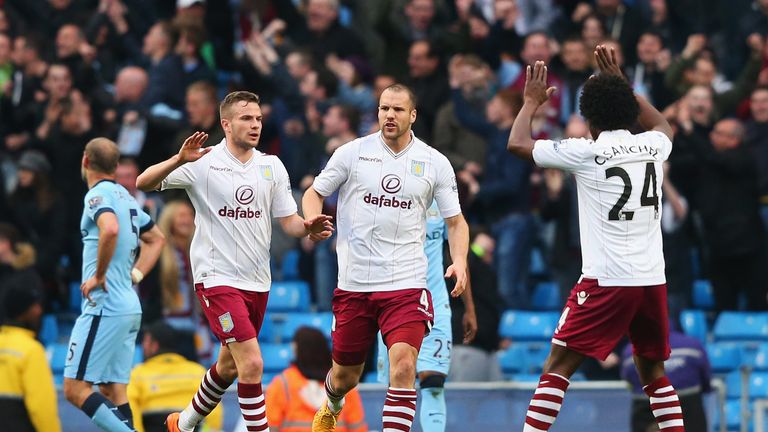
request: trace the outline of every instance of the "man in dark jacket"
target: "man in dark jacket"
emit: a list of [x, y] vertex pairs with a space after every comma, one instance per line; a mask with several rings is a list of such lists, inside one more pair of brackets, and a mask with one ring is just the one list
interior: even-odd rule
[[766, 282], [764, 278], [766, 261], [764, 228], [760, 219], [757, 166], [749, 150], [743, 144], [745, 129], [741, 122], [735, 119], [725, 119], [716, 123], [710, 135], [710, 144], [697, 148], [701, 171], [698, 204], [704, 224], [705, 236], [710, 258], [710, 276], [713, 286], [717, 311], [738, 309], [740, 291], [746, 295], [746, 307], [751, 310], [766, 310]]

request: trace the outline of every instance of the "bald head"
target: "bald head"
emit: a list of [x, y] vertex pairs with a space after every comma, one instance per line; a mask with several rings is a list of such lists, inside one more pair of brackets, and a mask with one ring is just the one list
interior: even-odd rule
[[120, 70], [115, 81], [115, 99], [119, 102], [137, 102], [141, 99], [148, 84], [148, 73], [142, 68], [134, 66], [129, 66]]
[[114, 142], [106, 138], [95, 138], [87, 143], [85, 149], [85, 155], [88, 162], [86, 169], [108, 175], [114, 175], [117, 167], [120, 156], [119, 148]]

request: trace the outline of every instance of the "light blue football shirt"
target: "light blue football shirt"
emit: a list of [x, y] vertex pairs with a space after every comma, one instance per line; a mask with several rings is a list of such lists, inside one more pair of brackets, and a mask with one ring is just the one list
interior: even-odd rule
[[86, 281], [95, 274], [97, 262], [99, 231], [97, 224], [98, 217], [107, 212], [114, 213], [118, 220], [119, 230], [115, 251], [107, 270], [106, 279], [107, 292], [100, 288], [93, 290], [90, 295], [92, 302], [83, 297], [81, 308], [83, 314], [111, 316], [141, 313], [141, 306], [131, 280], [131, 273], [139, 246], [139, 238], [142, 233], [152, 228], [154, 224], [149, 215], [145, 213], [125, 188], [109, 180], [102, 180], [89, 190], [84, 199], [84, 209], [80, 224], [83, 247], [82, 281]]
[[443, 249], [444, 241], [447, 237], [447, 231], [445, 222], [441, 215], [435, 200], [432, 204], [428, 209], [426, 213], [426, 239], [424, 249], [428, 260], [427, 279], [427, 286], [431, 293], [433, 303], [433, 307], [435, 312], [447, 310], [446, 306], [449, 302], [449, 298], [444, 276]]

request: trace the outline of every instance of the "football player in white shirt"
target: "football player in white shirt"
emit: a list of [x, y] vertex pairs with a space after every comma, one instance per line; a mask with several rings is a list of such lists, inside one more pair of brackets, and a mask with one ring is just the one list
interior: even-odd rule
[[[673, 131], [665, 118], [643, 98], [635, 95], [617, 63], [614, 50], [599, 45], [594, 54], [601, 73], [585, 82], [580, 100], [580, 109], [595, 139], [532, 140], [531, 135], [531, 120], [537, 109], [546, 102], [555, 88], [546, 86], [547, 69], [542, 61], [527, 67], [524, 105], [514, 123], [508, 144], [509, 151], [544, 168], [559, 168], [573, 173], [577, 182], [580, 227], [583, 261], [582, 276], [571, 292], [552, 340], [552, 348], [526, 416], [524, 432], [548, 431], [558, 414], [571, 377], [587, 355], [603, 361], [619, 340], [627, 333], [634, 348], [634, 359], [640, 378], [649, 397], [652, 411], [662, 432], [684, 432], [683, 418], [677, 394], [665, 374], [664, 363], [670, 353], [663, 250], [660, 223], [663, 174], [662, 165], [671, 152]], [[637, 121], [647, 132], [633, 135], [629, 130]]]
[[332, 229], [330, 217], [319, 214], [306, 220], [298, 216], [296, 203], [292, 198], [288, 174], [278, 157], [257, 151], [262, 125], [262, 116], [258, 96], [249, 92], [240, 91], [228, 94], [220, 105], [221, 124], [226, 138], [215, 147], [201, 148], [208, 136], [200, 131], [187, 138], [177, 155], [150, 167], [137, 178], [137, 186], [143, 190], [178, 188], [185, 189], [196, 211], [195, 220], [196, 227], [190, 253], [196, 293], [211, 329], [221, 342], [222, 347], [217, 361], [206, 374], [197, 393], [183, 412], [169, 414], [166, 423], [169, 432], [192, 432], [200, 421], [219, 403], [225, 390], [237, 377], [239, 403], [248, 429], [254, 431], [268, 431], [261, 383], [263, 364], [257, 338], [263, 321], [271, 281], [270, 266], [271, 217], [277, 218], [283, 230], [293, 237], [310, 236], [314, 241], [330, 237]]
[[468, 227], [461, 213], [454, 172], [446, 157], [414, 136], [410, 128], [416, 119], [415, 98], [409, 87], [396, 84], [384, 90], [380, 97], [378, 113], [380, 131], [352, 141], [336, 150], [325, 168], [306, 191], [302, 203], [307, 218], [320, 213], [323, 199], [339, 189], [337, 213], [339, 278], [332, 302], [334, 321], [332, 330], [333, 346], [333, 366], [326, 379], [328, 402], [315, 415], [312, 432], [335, 431], [336, 420], [342, 408], [344, 395], [358, 384], [368, 352], [380, 329], [388, 349], [390, 368], [389, 387], [383, 410], [383, 432], [410, 431], [415, 413], [417, 395], [415, 390], [416, 362], [422, 342], [434, 319], [433, 305], [426, 283], [427, 260], [424, 252], [426, 213], [434, 198], [447, 226], [452, 265], [446, 270], [446, 277], [456, 277], [456, 286], [450, 295], [457, 297], [464, 292], [467, 282]]

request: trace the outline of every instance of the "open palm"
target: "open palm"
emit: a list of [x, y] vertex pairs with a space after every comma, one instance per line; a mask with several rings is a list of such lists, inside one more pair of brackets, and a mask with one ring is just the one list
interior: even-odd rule
[[198, 131], [193, 134], [184, 141], [179, 151], [179, 156], [182, 162], [193, 162], [199, 159], [212, 150], [212, 147], [206, 148], [202, 148], [202, 145], [208, 140], [208, 134], [203, 132]]

